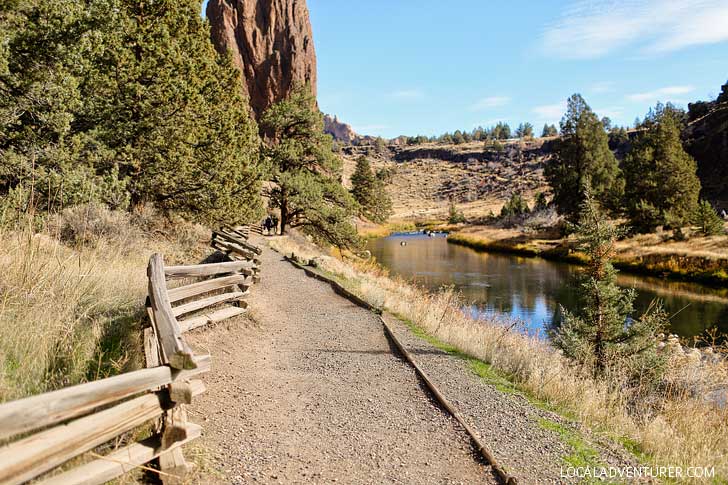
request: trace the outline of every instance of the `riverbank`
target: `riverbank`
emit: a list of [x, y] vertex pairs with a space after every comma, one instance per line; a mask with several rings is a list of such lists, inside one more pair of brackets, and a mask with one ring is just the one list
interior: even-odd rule
[[[616, 242], [614, 266], [625, 272], [695, 282], [722, 287], [728, 284], [728, 236], [695, 237], [686, 241], [669, 240], [670, 233], [638, 235]], [[480, 251], [509, 253], [583, 265], [587, 262], [586, 255], [575, 250], [575, 241], [571, 238], [549, 238], [513, 229], [504, 229], [487, 226], [471, 226], [450, 234], [447, 242], [468, 247]]]
[[[690, 466], [705, 463], [715, 467], [716, 476], [728, 477], [728, 409], [717, 407], [702, 397], [727, 379], [725, 366], [693, 359], [681, 349], [673, 353], [670, 348], [669, 369], [662, 386], [649, 390], [593, 379], [589, 373], [576, 367], [548, 344], [487, 320], [474, 319], [462, 312], [458, 296], [453, 290], [431, 293], [397, 278], [391, 278], [376, 265], [356, 259], [344, 260], [330, 256], [304, 241], [287, 238], [277, 238], [270, 243], [282, 252], [313, 261], [316, 266], [334, 277], [351, 292], [373, 305], [385, 309], [418, 327], [427, 335], [463, 354], [474, 358], [491, 368], [510, 383], [514, 389], [580, 423], [606, 439], [628, 445], [630, 449], [639, 451], [648, 463], [666, 466]], [[671, 393], [660, 393], [654, 389], [670, 389]], [[645, 405], [633, 406], [638, 397]]]

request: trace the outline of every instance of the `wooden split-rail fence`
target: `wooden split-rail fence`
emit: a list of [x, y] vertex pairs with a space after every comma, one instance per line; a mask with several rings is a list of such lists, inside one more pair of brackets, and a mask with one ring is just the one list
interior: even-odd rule
[[[260, 249], [248, 242], [249, 231], [246, 227], [226, 228], [214, 232], [212, 245], [232, 257], [228, 261], [188, 266], [165, 266], [162, 255], [154, 254], [149, 260], [147, 310], [150, 322], [142, 331], [147, 368], [6, 403], [0, 405], [0, 440], [10, 443], [0, 448], [0, 484], [18, 484], [37, 479], [34, 483], [51, 484], [102, 484], [138, 468], [157, 473], [165, 484], [182, 482], [192, 466], [182, 455], [182, 446], [199, 437], [202, 431], [200, 426], [188, 421], [186, 408], [205, 388], [199, 376], [211, 369], [210, 355], [195, 355], [183, 337], [189, 330], [241, 314], [248, 307], [244, 299], [252, 283], [259, 279]], [[124, 446], [118, 447], [130, 433], [152, 423], [150, 437]], [[71, 460], [86, 454], [85, 462]]]

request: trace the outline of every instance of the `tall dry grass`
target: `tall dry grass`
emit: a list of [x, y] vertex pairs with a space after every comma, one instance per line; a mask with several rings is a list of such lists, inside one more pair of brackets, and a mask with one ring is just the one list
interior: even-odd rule
[[141, 322], [145, 318], [144, 303], [147, 290], [146, 266], [150, 255], [159, 250], [169, 262], [179, 262], [184, 256], [189, 263], [191, 248], [195, 247], [208, 235], [199, 228], [183, 224], [167, 229], [171, 236], [165, 237], [157, 216], [149, 213], [132, 216], [92, 206], [83, 206], [69, 209], [49, 220], [41, 231], [31, 229], [32, 224], [0, 229], [0, 366], [0, 402], [19, 398], [135, 369], [142, 365]]
[[659, 392], [630, 388], [616, 378], [610, 380], [595, 380], [589, 372], [576, 366], [545, 342], [508, 329], [501, 325], [471, 318], [460, 310], [457, 296], [451, 289], [432, 294], [400, 279], [393, 279], [375, 265], [342, 260], [322, 254], [312, 245], [289, 238], [278, 238], [270, 242], [278, 251], [309, 259], [316, 259], [319, 267], [335, 275], [354, 292], [369, 302], [410, 320], [429, 334], [471, 356], [486, 362], [507, 376], [529, 396], [562, 411], [593, 429], [625, 442], [636, 443], [652, 464], [680, 466], [714, 466], [716, 472], [724, 481], [728, 475], [728, 409], [724, 400], [723, 407], [706, 398], [710, 392], [721, 393], [727, 398], [728, 379], [725, 363], [695, 365], [695, 360], [682, 356], [671, 358], [668, 372]]

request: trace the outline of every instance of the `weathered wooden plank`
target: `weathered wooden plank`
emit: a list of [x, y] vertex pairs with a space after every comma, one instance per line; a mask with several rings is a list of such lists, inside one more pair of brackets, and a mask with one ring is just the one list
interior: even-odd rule
[[232, 227], [228, 225], [223, 225], [222, 228], [225, 231], [235, 235], [238, 235], [246, 240], [249, 239], [249, 235], [250, 231], [248, 227], [237, 226], [241, 228], [240, 229]]
[[161, 255], [157, 253], [151, 256], [148, 268], [150, 302], [154, 315], [154, 321], [156, 325], [156, 332], [167, 363], [175, 368], [182, 369], [194, 368], [194, 360], [192, 351], [183, 339], [179, 327], [173, 314], [170, 299], [168, 295], [164, 273], [164, 263]]
[[143, 339], [146, 367], [148, 368], [157, 367], [161, 365], [159, 346], [155, 329], [156, 325], [154, 322], [153, 312], [149, 306], [147, 310], [152, 326], [144, 328]]
[[245, 249], [234, 243], [227, 241], [217, 240], [213, 240], [212, 247], [223, 251], [235, 253], [237, 255], [244, 258], [255, 262], [258, 256], [253, 252], [249, 250]]
[[41, 432], [6, 446], [0, 449], [0, 484], [11, 485], [22, 483], [58, 466], [66, 461], [91, 449], [162, 414], [163, 408], [159, 396], [155, 394], [147, 394], [125, 402], [105, 410]]
[[193, 317], [186, 320], [181, 320], [179, 323], [184, 333], [195, 328], [209, 324], [216, 323], [241, 314], [245, 312], [247, 308], [233, 307], [226, 307], [211, 313]]
[[247, 275], [252, 275], [252, 270], [255, 265], [252, 261], [233, 261], [229, 262], [182, 266], [171, 266], [165, 267], [165, 274], [167, 278], [174, 278], [197, 277], [212, 276], [218, 274], [233, 273], [238, 272]]
[[176, 381], [183, 381], [210, 370], [210, 355], [195, 356], [196, 369], [178, 371], [166, 366], [140, 370], [47, 393], [7, 403], [0, 405], [0, 439], [21, 433], [30, 431], [81, 415], [93, 409], [151, 389], [170, 384]]
[[167, 293], [169, 301], [173, 303], [184, 299], [196, 296], [216, 290], [236, 285], [246, 286], [250, 286], [252, 281], [250, 277], [245, 277], [241, 275], [232, 275], [203, 281], [180, 287], [169, 289]]
[[99, 459], [39, 482], [39, 485], [101, 485], [131, 471], [136, 467], [152, 461], [163, 453], [176, 449], [189, 442], [200, 437], [202, 432], [202, 427], [193, 423], [186, 423], [186, 436], [184, 440], [175, 442], [166, 450], [161, 447], [161, 436], [155, 436], [138, 443], [133, 444], [109, 454]]
[[176, 317], [212, 306], [221, 303], [231, 301], [238, 300], [247, 294], [243, 292], [238, 291], [234, 292], [230, 292], [211, 296], [204, 299], [193, 301], [173, 308], [173, 313]]
[[262, 254], [262, 249], [246, 241], [246, 240], [228, 232], [223, 230], [218, 231], [213, 231], [213, 237], [217, 236], [239, 245], [243, 248], [253, 252], [258, 255]]

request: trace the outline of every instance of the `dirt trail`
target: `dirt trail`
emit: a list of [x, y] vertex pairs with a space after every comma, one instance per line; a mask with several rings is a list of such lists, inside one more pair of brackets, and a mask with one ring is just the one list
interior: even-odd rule
[[263, 254], [262, 284], [255, 286], [249, 299], [251, 320], [238, 318], [190, 336], [193, 346], [213, 354], [213, 371], [204, 378], [208, 389], [192, 407], [191, 418], [205, 426], [204, 444], [211, 450], [220, 472], [219, 483], [497, 483], [488, 467], [481, 463], [462, 428], [430, 400], [411, 368], [393, 354], [377, 317], [334, 293], [327, 284], [308, 278], [267, 247]]

